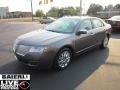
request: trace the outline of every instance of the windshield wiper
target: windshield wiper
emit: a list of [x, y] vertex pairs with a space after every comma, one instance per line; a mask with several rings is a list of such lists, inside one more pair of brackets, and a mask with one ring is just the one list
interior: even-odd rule
[[48, 31], [59, 33], [63, 33], [61, 32], [50, 29], [45, 29]]
[[55, 32], [57, 31], [51, 30], [46, 30], [49, 31]]
[[56, 31], [51, 29], [52, 30], [46, 30], [48, 31], [60, 33], [61, 32]]

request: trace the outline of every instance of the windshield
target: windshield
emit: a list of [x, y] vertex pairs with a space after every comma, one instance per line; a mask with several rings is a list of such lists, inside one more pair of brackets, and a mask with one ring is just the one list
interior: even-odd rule
[[46, 30], [55, 32], [64, 33], [72, 33], [75, 28], [75, 27], [80, 20], [79, 19], [71, 18], [61, 18], [52, 23], [48, 25], [45, 29]]
[[120, 20], [120, 16], [114, 16], [109, 19]]

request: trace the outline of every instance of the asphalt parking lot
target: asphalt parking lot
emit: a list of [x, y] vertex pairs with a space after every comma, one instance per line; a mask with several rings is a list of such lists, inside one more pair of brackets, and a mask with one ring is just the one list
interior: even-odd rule
[[107, 49], [103, 50], [98, 49], [100, 48], [95, 48], [95, 49], [88, 52], [75, 58], [71, 65], [65, 70], [58, 72], [54, 71], [50, 69], [44, 70], [40, 70], [32, 69], [22, 64], [15, 59], [13, 53], [12, 49], [12, 45], [14, 41], [17, 37], [18, 36], [25, 33], [36, 30], [37, 29], [42, 28], [46, 25], [42, 25], [38, 23], [1, 23], [0, 26], [0, 73], [9, 74], [23, 74], [23, 73], [32, 75], [31, 76], [31, 90], [120, 90], [120, 32], [114, 32], [112, 35]]

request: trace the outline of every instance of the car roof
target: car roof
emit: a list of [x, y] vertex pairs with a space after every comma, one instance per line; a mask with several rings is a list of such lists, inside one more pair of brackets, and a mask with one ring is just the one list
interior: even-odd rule
[[97, 17], [85, 16], [65, 16], [65, 18], [70, 18], [79, 19], [83, 20], [84, 19], [93, 18], [97, 18]]
[[65, 16], [65, 18], [69, 18], [78, 19], [82, 21], [82, 20], [89, 19], [98, 19], [104, 23], [105, 25], [105, 21], [102, 19], [97, 17], [85, 16]]

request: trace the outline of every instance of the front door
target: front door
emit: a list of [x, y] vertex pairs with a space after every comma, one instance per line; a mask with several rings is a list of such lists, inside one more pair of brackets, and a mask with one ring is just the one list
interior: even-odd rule
[[76, 53], [78, 53], [88, 48], [93, 46], [95, 42], [94, 41], [94, 35], [95, 35], [93, 31], [92, 33], [92, 27], [91, 20], [90, 19], [86, 19], [82, 21], [80, 25], [80, 28], [78, 29], [82, 30], [86, 30], [87, 32], [87, 34], [76, 35], [76, 39], [75, 43]]

